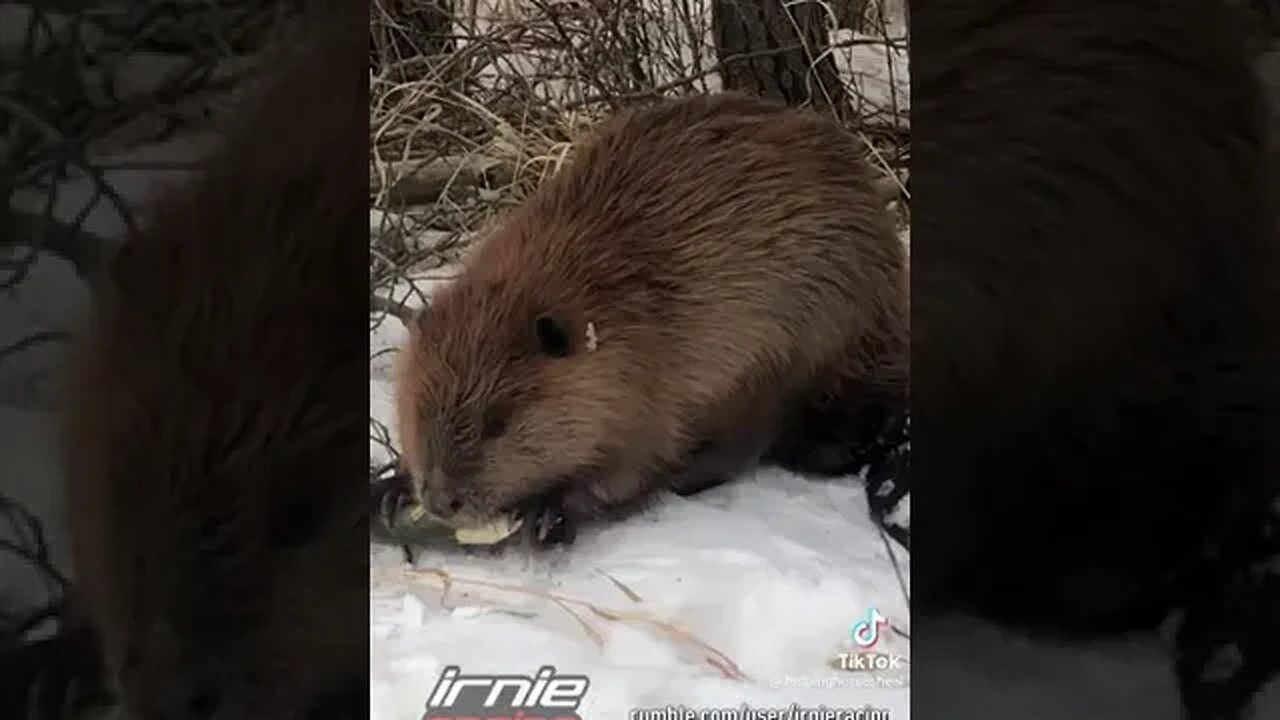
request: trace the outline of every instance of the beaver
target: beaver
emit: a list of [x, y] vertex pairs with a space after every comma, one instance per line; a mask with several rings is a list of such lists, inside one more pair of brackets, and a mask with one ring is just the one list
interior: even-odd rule
[[[1149, 0], [1138, 13], [1129, 5], [1061, 0], [1024, 4], [946, 0], [913, 14], [913, 270], [913, 418], [917, 452], [914, 497], [913, 613], [919, 622], [961, 611], [1037, 633], [1093, 636], [1155, 627], [1173, 607], [1217, 604], [1203, 593], [1226, 586], [1220, 573], [1201, 564], [1261, 526], [1280, 473], [1274, 450], [1280, 416], [1280, 345], [1271, 315], [1280, 304], [1280, 256], [1268, 183], [1265, 107], [1223, 3]], [[1217, 690], [1196, 688], [1207, 654], [1182, 643], [1184, 697], [1199, 717], [1236, 717], [1240, 697], [1211, 710]], [[1259, 618], [1276, 606], [1274, 592], [1226, 614]], [[1256, 665], [1223, 691], [1258, 685], [1263, 674]], [[936, 649], [925, 630], [916, 657]], [[1276, 643], [1259, 628], [1257, 642]]]
[[396, 363], [397, 411], [404, 466], [421, 507], [442, 524], [495, 539], [512, 534], [528, 518], [551, 506], [569, 524], [623, 516], [643, 506], [661, 488], [689, 494], [727, 481], [765, 458], [834, 475], [841, 471], [838, 448], [781, 439], [790, 417], [861, 418], [861, 396], [900, 400], [906, 396], [909, 323], [904, 247], [857, 138], [829, 119], [741, 93], [722, 93], [665, 100], [623, 112], [605, 123], [556, 176], [544, 183], [484, 238], [456, 277], [409, 323], [410, 336]]
[[363, 498], [367, 459], [367, 21], [360, 4], [345, 3], [356, 11], [306, 19], [304, 49], [285, 54], [235, 117], [225, 142], [189, 183], [159, 196], [144, 227], [121, 245], [97, 287], [94, 308], [71, 361], [64, 437], [75, 578], [118, 694], [138, 718], [301, 718], [367, 710], [367, 521]]

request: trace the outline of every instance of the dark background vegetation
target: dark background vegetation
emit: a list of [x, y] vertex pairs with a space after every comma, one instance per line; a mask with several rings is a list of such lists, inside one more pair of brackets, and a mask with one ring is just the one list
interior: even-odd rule
[[302, 1], [244, 0], [223, 3], [198, 0], [147, 0], [123, 3], [94, 0], [62, 0], [58, 2], [0, 3], [0, 220], [0, 408], [16, 411], [0, 420], [0, 434], [14, 438], [0, 454], [0, 717], [67, 718], [96, 714], [107, 706], [90, 638], [79, 621], [65, 553], [65, 530], [52, 422], [29, 427], [26, 421], [51, 417], [58, 404], [58, 371], [66, 341], [73, 335], [94, 280], [123, 238], [145, 221], [145, 200], [156, 185], [179, 181], [214, 143], [221, 110], [250, 84], [260, 69], [259, 52], [283, 37]]

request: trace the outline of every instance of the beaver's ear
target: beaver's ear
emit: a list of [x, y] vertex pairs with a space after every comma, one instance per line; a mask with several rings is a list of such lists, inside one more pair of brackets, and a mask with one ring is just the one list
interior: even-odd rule
[[536, 332], [540, 352], [547, 356], [559, 358], [568, 356], [573, 350], [569, 336], [563, 324], [550, 315], [544, 315], [537, 318], [535, 322]]

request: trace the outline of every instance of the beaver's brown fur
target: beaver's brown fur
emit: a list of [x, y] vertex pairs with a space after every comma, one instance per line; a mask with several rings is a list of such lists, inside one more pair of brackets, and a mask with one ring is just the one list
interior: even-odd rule
[[226, 145], [195, 182], [160, 199], [148, 228], [125, 244], [114, 258], [73, 366], [66, 438], [75, 574], [127, 706], [140, 718], [294, 718], [344, 700], [367, 708], [367, 531], [363, 485], [367, 466], [367, 49], [362, 5], [347, 3], [359, 11], [342, 17], [343, 30], [328, 27], [308, 51], [289, 59], [262, 99], [241, 116]]
[[720, 94], [663, 102], [608, 121], [565, 169], [545, 184], [480, 245], [460, 277], [439, 291], [414, 323], [397, 371], [400, 436], [405, 463], [428, 510], [457, 527], [525, 509], [555, 495], [571, 519], [623, 513], [663, 486], [690, 491], [724, 481], [760, 459], [787, 418], [824, 391], [860, 392], [871, 387], [905, 393], [908, 322], [905, 253], [857, 140], [826, 119], [740, 94]]

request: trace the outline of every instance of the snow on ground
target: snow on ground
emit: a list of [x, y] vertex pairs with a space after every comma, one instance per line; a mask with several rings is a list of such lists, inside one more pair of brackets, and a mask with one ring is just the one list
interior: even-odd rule
[[[628, 708], [684, 704], [691, 707], [735, 706], [745, 701], [761, 706], [810, 705], [889, 707], [897, 718], [908, 710], [906, 687], [859, 687], [874, 678], [833, 669], [827, 664], [837, 651], [853, 649], [847, 638], [851, 623], [872, 606], [905, 626], [908, 614], [881, 541], [869, 522], [856, 484], [811, 483], [783, 473], [763, 472], [696, 499], [671, 499], [652, 512], [628, 522], [581, 533], [575, 545], [538, 558], [517, 551], [498, 557], [468, 557], [460, 552], [424, 552], [410, 569], [395, 548], [378, 548], [372, 556], [370, 644], [373, 718], [390, 720], [421, 714], [430, 687], [446, 664], [459, 664], [465, 672], [533, 672], [546, 663], [566, 672], [586, 673], [593, 683], [582, 708], [584, 718], [626, 718]], [[907, 640], [888, 635], [876, 649], [907, 655]], [[697, 640], [671, 637], [657, 621], [682, 628]], [[447, 572], [454, 584], [446, 597], [437, 571]], [[585, 603], [626, 619], [611, 620], [593, 612]], [[745, 679], [726, 677], [736, 665]], [[500, 583], [506, 590], [470, 582]], [[884, 680], [905, 682], [905, 673]]]
[[[541, 664], [552, 664], [565, 673], [587, 673], [592, 683], [581, 712], [592, 719], [626, 718], [628, 708], [682, 704], [691, 707], [788, 704], [891, 708], [893, 717], [905, 717], [908, 707], [907, 672], [883, 676], [881, 688], [870, 675], [831, 668], [836, 652], [852, 650], [849, 627], [872, 606], [909, 633], [909, 612], [884, 544], [868, 516], [861, 486], [857, 481], [813, 482], [780, 471], [764, 470], [687, 500], [671, 496], [651, 511], [623, 523], [583, 530], [574, 545], [537, 556], [515, 550], [496, 556], [462, 551], [420, 551], [412, 568], [397, 548], [374, 547], [371, 554], [371, 706], [374, 720], [420, 717], [432, 685], [446, 664], [459, 664], [464, 672], [535, 672]], [[373, 412], [383, 423], [391, 421], [384, 362], [371, 377]], [[906, 639], [887, 633], [875, 650], [909, 655]], [[376, 332], [373, 343], [397, 342], [404, 336], [402, 329]], [[661, 622], [684, 630], [697, 639], [673, 637]], [[440, 572], [452, 579], [451, 591], [444, 593]], [[589, 604], [606, 613], [627, 619], [609, 619], [593, 611]], [[731, 679], [735, 665], [745, 678]]]

